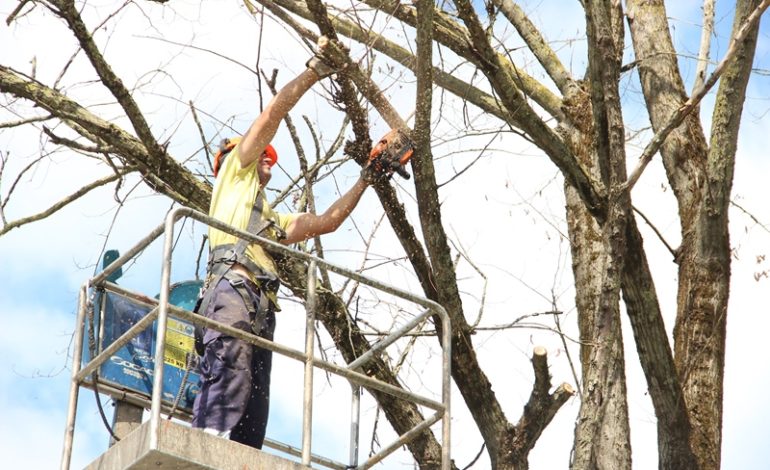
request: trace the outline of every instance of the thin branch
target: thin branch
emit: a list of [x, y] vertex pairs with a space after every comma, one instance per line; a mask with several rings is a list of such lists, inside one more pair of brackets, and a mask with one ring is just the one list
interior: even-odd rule
[[[556, 330], [560, 338], [574, 380], [576, 385], [577, 392], [582, 400], [582, 388], [580, 378], [577, 372], [577, 368], [575, 366], [575, 362], [567, 344], [567, 339], [571, 340], [562, 330], [560, 315], [553, 315], [553, 318]], [[556, 296], [552, 291], [552, 298], [553, 296], [552, 304], [553, 310], [556, 310]]]
[[693, 87], [693, 92], [703, 86], [705, 82], [707, 68], [709, 60], [711, 37], [713, 33], [714, 25], [714, 0], [704, 0], [703, 7], [703, 23], [696, 72]]
[[45, 153], [31, 162], [26, 166], [19, 172], [11, 185], [9, 190], [5, 199], [0, 206], [0, 207], [4, 208], [7, 204], [16, 187], [20, 182], [24, 174], [32, 168], [47, 156]]
[[190, 44], [187, 44], [174, 41], [161, 37], [139, 35], [138, 38], [142, 38], [164, 42], [168, 44], [179, 46], [183, 48], [191, 49], [207, 53], [215, 56], [242, 68], [250, 73], [259, 77], [259, 73], [254, 69], [224, 54], [215, 51]]
[[[459, 255], [465, 259], [476, 272], [480, 275], [483, 280], [483, 285], [481, 299], [479, 309], [476, 320], [471, 324], [471, 328], [474, 329], [480, 324], [484, 311], [486, 299], [488, 282], [488, 278], [474, 262], [469, 257], [465, 249], [460, 242], [456, 244], [452, 239], [450, 241]], [[459, 239], [457, 234], [454, 235]]]
[[[549, 326], [537, 323], [519, 323], [521, 324], [486, 327], [478, 327], [469, 331], [469, 335], [475, 335], [481, 332], [495, 331], [496, 332], [517, 329], [527, 329], [544, 331], [553, 333], [559, 335], [563, 338], [575, 344], [581, 344], [580, 340], [571, 337], [565, 334], [561, 331]], [[371, 325], [364, 321], [359, 319], [359, 321], [367, 326], [372, 327], [374, 331], [361, 331], [362, 335], [375, 337], [384, 337], [389, 335], [392, 331], [379, 331]], [[436, 337], [440, 334], [434, 329], [417, 332], [412, 332], [404, 333], [403, 337]], [[587, 344], [587, 341], [582, 341], [582, 344]]]
[[[368, 259], [369, 251], [371, 247], [374, 237], [385, 218], [385, 213], [383, 212], [375, 223], [368, 238], [364, 244], [365, 249], [362, 255], [362, 260], [361, 264], [356, 272], [362, 272], [365, 270]], [[347, 277], [338, 291], [338, 295], [341, 295], [347, 288], [350, 283], [353, 283], [348, 301], [345, 303], [345, 307], [349, 309], [352, 301], [360, 285], [359, 281], [348, 278]]]
[[472, 167], [483, 157], [484, 157], [486, 152], [497, 137], [500, 135], [501, 131], [499, 130], [495, 133], [494, 133], [487, 143], [479, 151], [478, 155], [469, 163], [465, 167], [458, 171], [447, 180], [439, 184], [438, 185], [438, 189], [450, 183], [459, 177], [468, 170]]
[[479, 451], [474, 458], [470, 461], [468, 465], [464, 466], [462, 470], [467, 470], [471, 468], [478, 460], [484, 451], [486, 447], [486, 443], [484, 442], [483, 442]]
[[733, 200], [732, 199], [729, 203], [739, 209], [745, 214], [749, 217], [766, 232], [770, 233], [770, 228], [769, 228], [764, 224], [760, 221], [751, 213]]
[[19, 14], [23, 8], [30, 0], [20, 0], [18, 5], [16, 7], [7, 18], [6, 21], [7, 26], [11, 26], [10, 25], [16, 18]]
[[6, 122], [4, 123], [0, 123], [0, 129], [18, 127], [23, 125], [28, 124], [39, 122], [44, 122], [53, 118], [52, 114], [45, 117], [37, 117], [15, 121]]
[[655, 233], [672, 255], [675, 259], [677, 255], [677, 251], [670, 246], [660, 232], [650, 220], [636, 207], [632, 205], [632, 209], [640, 216]]
[[213, 173], [213, 168], [211, 160], [211, 155], [209, 149], [209, 145], [206, 139], [204, 131], [196, 110], [192, 100], [190, 100], [189, 105], [194, 122], [198, 130], [201, 139], [202, 145], [205, 155], [206, 161], [208, 165], [208, 169]]
[[[3, 173], [6, 167], [7, 162], [7, 158], [8, 153], [6, 151], [5, 155], [0, 149], [0, 189], [2, 186], [2, 179]], [[5, 225], [7, 224], [7, 222], [3, 208], [4, 208], [4, 204], [2, 196], [2, 192], [0, 190], [0, 224]]]
[[3, 226], [0, 230], [0, 236], [14, 229], [24, 225], [30, 223], [46, 218], [55, 213], [59, 210], [83, 196], [92, 190], [102, 186], [118, 179], [122, 176], [132, 171], [132, 168], [125, 168], [118, 174], [113, 174], [95, 181], [88, 185], [84, 186], [77, 191], [66, 197], [45, 210], [36, 214], [13, 221]]

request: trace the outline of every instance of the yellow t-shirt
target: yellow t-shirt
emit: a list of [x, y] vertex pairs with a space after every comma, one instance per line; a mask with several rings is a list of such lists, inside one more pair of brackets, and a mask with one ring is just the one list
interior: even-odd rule
[[[246, 231], [253, 206], [260, 191], [265, 192], [260, 186], [257, 168], [259, 158], [243, 169], [240, 164], [239, 146], [236, 146], [226, 158], [215, 182], [212, 195], [209, 215], [232, 226]], [[247, 247], [245, 255], [269, 274], [278, 275], [275, 263], [271, 256], [258, 244], [252, 244]], [[262, 215], [265, 220], [274, 220], [276, 225], [285, 231], [290, 223], [297, 214], [282, 214], [274, 212], [268, 202], [263, 200]], [[209, 228], [209, 245], [213, 248], [221, 245], [238, 243], [239, 238], [214, 228]], [[259, 236], [277, 241], [279, 232], [272, 226], [263, 231]]]

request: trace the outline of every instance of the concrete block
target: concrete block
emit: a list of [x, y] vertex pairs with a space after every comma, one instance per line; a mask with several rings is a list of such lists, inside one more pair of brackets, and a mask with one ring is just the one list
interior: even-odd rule
[[110, 448], [98, 458], [87, 466], [86, 470], [254, 470], [260, 469], [279, 470], [309, 470], [310, 467], [225, 439], [205, 433], [198, 429], [166, 420], [161, 420], [160, 427], [158, 449], [150, 449], [149, 421], [144, 423]]

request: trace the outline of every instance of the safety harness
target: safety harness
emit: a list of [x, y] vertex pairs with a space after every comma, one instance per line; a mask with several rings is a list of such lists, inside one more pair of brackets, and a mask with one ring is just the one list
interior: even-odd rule
[[[271, 307], [268, 292], [277, 292], [280, 285], [279, 277], [267, 272], [245, 255], [249, 242], [240, 238], [237, 243], [219, 245], [210, 250], [208, 265], [208, 276], [195, 308], [195, 312], [204, 315], [214, 295], [216, 287], [222, 279], [227, 279], [235, 290], [243, 299], [244, 303], [250, 314], [254, 313], [251, 328], [255, 335], [259, 335], [261, 331], [268, 312]], [[264, 194], [260, 191], [252, 207], [246, 231], [258, 236], [272, 226], [276, 231], [278, 240], [286, 237], [284, 231], [272, 220], [266, 220], [262, 213], [265, 202]], [[236, 262], [245, 267], [253, 274], [261, 292], [259, 304], [255, 313], [253, 306], [245, 280], [231, 269]], [[195, 342], [196, 352], [202, 356], [205, 350], [202, 328], [196, 325], [195, 332]]]

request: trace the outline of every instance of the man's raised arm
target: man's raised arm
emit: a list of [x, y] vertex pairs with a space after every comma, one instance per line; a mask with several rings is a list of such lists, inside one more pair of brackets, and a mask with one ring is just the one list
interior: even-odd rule
[[305, 70], [279, 90], [261, 114], [257, 117], [248, 130], [240, 143], [240, 150], [241, 168], [246, 167], [258, 158], [274, 137], [281, 122], [304, 94], [319, 80], [332, 74], [336, 71], [327, 65], [317, 56], [323, 54], [324, 49], [328, 43], [328, 39], [322, 35], [318, 41], [317, 55], [313, 57], [307, 62]]

